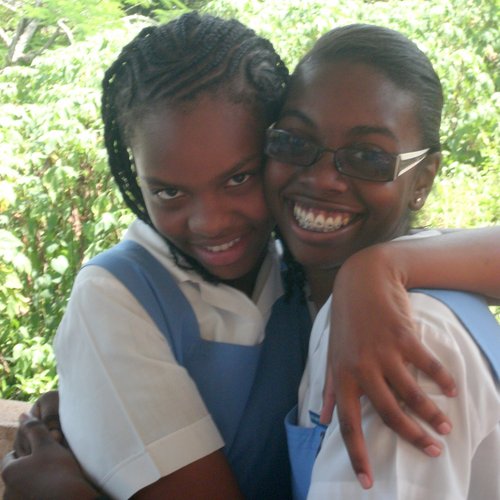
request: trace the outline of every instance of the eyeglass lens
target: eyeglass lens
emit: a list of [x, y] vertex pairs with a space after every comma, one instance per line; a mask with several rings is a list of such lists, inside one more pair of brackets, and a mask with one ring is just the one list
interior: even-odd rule
[[328, 151], [334, 155], [333, 161], [338, 171], [348, 176], [375, 181], [387, 181], [393, 179], [396, 160], [392, 155], [382, 152], [349, 148], [342, 148], [335, 151], [321, 147], [308, 140], [293, 135], [285, 131], [272, 129], [268, 131], [266, 147], [266, 154], [276, 160], [301, 166], [310, 166], [319, 160], [320, 156]]

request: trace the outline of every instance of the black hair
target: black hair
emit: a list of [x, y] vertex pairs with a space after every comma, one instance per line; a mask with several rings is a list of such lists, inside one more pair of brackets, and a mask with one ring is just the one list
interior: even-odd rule
[[[166, 24], [144, 28], [131, 42], [124, 47], [116, 60], [106, 72], [103, 80], [102, 113], [104, 124], [104, 137], [110, 168], [127, 206], [142, 220], [154, 228], [138, 184], [134, 162], [130, 149], [130, 141], [137, 123], [161, 104], [181, 105], [194, 99], [202, 93], [224, 91], [223, 96], [237, 103], [247, 103], [257, 113], [262, 113], [268, 124], [275, 120], [282, 104], [288, 79], [288, 70], [268, 40], [256, 35], [254, 31], [235, 20], [226, 20], [217, 17], [190, 12]], [[194, 269], [206, 279], [213, 282], [219, 281], [204, 269], [197, 261], [182, 252], [166, 239], [177, 265]], [[187, 266], [178, 260], [180, 255], [183, 259]]]
[[418, 118], [422, 134], [422, 146], [430, 148], [431, 152], [441, 151], [440, 128], [443, 104], [443, 94], [441, 82], [428, 57], [419, 49], [417, 45], [402, 34], [394, 30], [378, 26], [365, 24], [353, 24], [333, 29], [322, 36], [298, 64], [294, 74], [298, 73], [303, 66], [311, 62], [333, 62], [338, 61], [359, 62], [367, 64], [382, 72], [399, 87], [412, 93], [416, 98]]

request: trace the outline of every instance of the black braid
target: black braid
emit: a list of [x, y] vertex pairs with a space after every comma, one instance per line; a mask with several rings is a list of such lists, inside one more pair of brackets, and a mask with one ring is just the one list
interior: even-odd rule
[[[263, 113], [269, 124], [276, 119], [284, 97], [284, 93], [288, 80], [288, 71], [270, 42], [256, 35], [254, 31], [235, 20], [228, 20], [192, 12], [166, 24], [144, 28], [128, 45], [123, 48], [119, 56], [106, 72], [103, 80], [102, 113], [104, 124], [104, 137], [110, 168], [126, 204], [139, 218], [153, 227], [137, 179], [134, 161], [129, 147], [135, 124], [162, 103], [178, 104], [193, 99], [203, 92], [214, 92], [223, 89], [226, 95], [236, 103], [247, 102], [259, 113]], [[182, 252], [167, 240], [178, 266], [196, 269], [208, 281], [218, 281], [197, 262]]]
[[301, 300], [305, 302], [306, 300], [305, 288], [306, 282], [306, 275], [303, 266], [295, 260], [278, 228], [276, 226], [274, 233], [276, 240], [278, 240], [283, 252], [282, 261], [284, 268], [284, 277], [285, 299], [289, 299], [296, 289], [300, 295]]

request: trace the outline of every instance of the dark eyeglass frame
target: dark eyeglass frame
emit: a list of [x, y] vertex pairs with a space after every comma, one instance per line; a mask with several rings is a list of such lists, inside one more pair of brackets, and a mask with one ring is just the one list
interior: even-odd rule
[[[321, 146], [310, 140], [302, 138], [285, 130], [274, 128], [275, 122], [266, 130], [266, 135], [265, 154], [270, 158], [303, 167], [308, 167], [315, 164], [325, 152], [329, 152], [333, 154], [333, 164], [339, 173], [349, 177], [376, 182], [392, 182], [402, 175], [415, 167], [425, 159], [429, 155], [430, 148], [423, 149], [418, 151], [397, 154], [393, 154], [384, 152], [376, 152], [379, 154], [394, 161], [394, 166], [392, 175], [382, 179], [374, 179], [369, 176], [354, 174], [350, 171], [346, 172], [344, 168], [338, 161], [337, 152], [346, 151], [363, 152], [361, 148], [347, 147], [334, 149]], [[273, 155], [270, 146], [270, 142], [275, 136], [297, 138], [302, 140], [314, 147], [314, 156], [309, 163], [304, 162], [300, 163], [289, 161], [284, 161], [277, 156]]]

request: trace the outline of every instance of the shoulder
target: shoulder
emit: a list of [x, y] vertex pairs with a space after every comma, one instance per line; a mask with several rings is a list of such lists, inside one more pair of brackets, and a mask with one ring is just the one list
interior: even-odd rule
[[431, 296], [421, 292], [410, 292], [410, 303], [412, 308], [413, 318], [417, 327], [417, 333], [425, 345], [432, 350], [440, 349], [443, 352], [454, 352], [460, 355], [461, 358], [475, 363], [484, 364], [479, 348], [475, 344], [470, 333], [463, 325], [454, 312], [445, 304], [441, 301]]
[[[423, 293], [417, 293], [411, 292], [410, 300], [418, 335], [422, 342], [453, 375], [461, 393], [457, 400], [468, 404], [477, 409], [478, 416], [489, 408], [489, 414], [492, 418], [492, 424], [500, 418], [500, 394], [499, 389], [487, 360], [469, 332], [451, 309], [439, 300]], [[427, 390], [439, 392], [432, 381], [418, 373], [419, 383]], [[445, 400], [447, 404], [451, 404], [454, 397], [449, 400]], [[484, 421], [485, 415], [479, 418]]]

